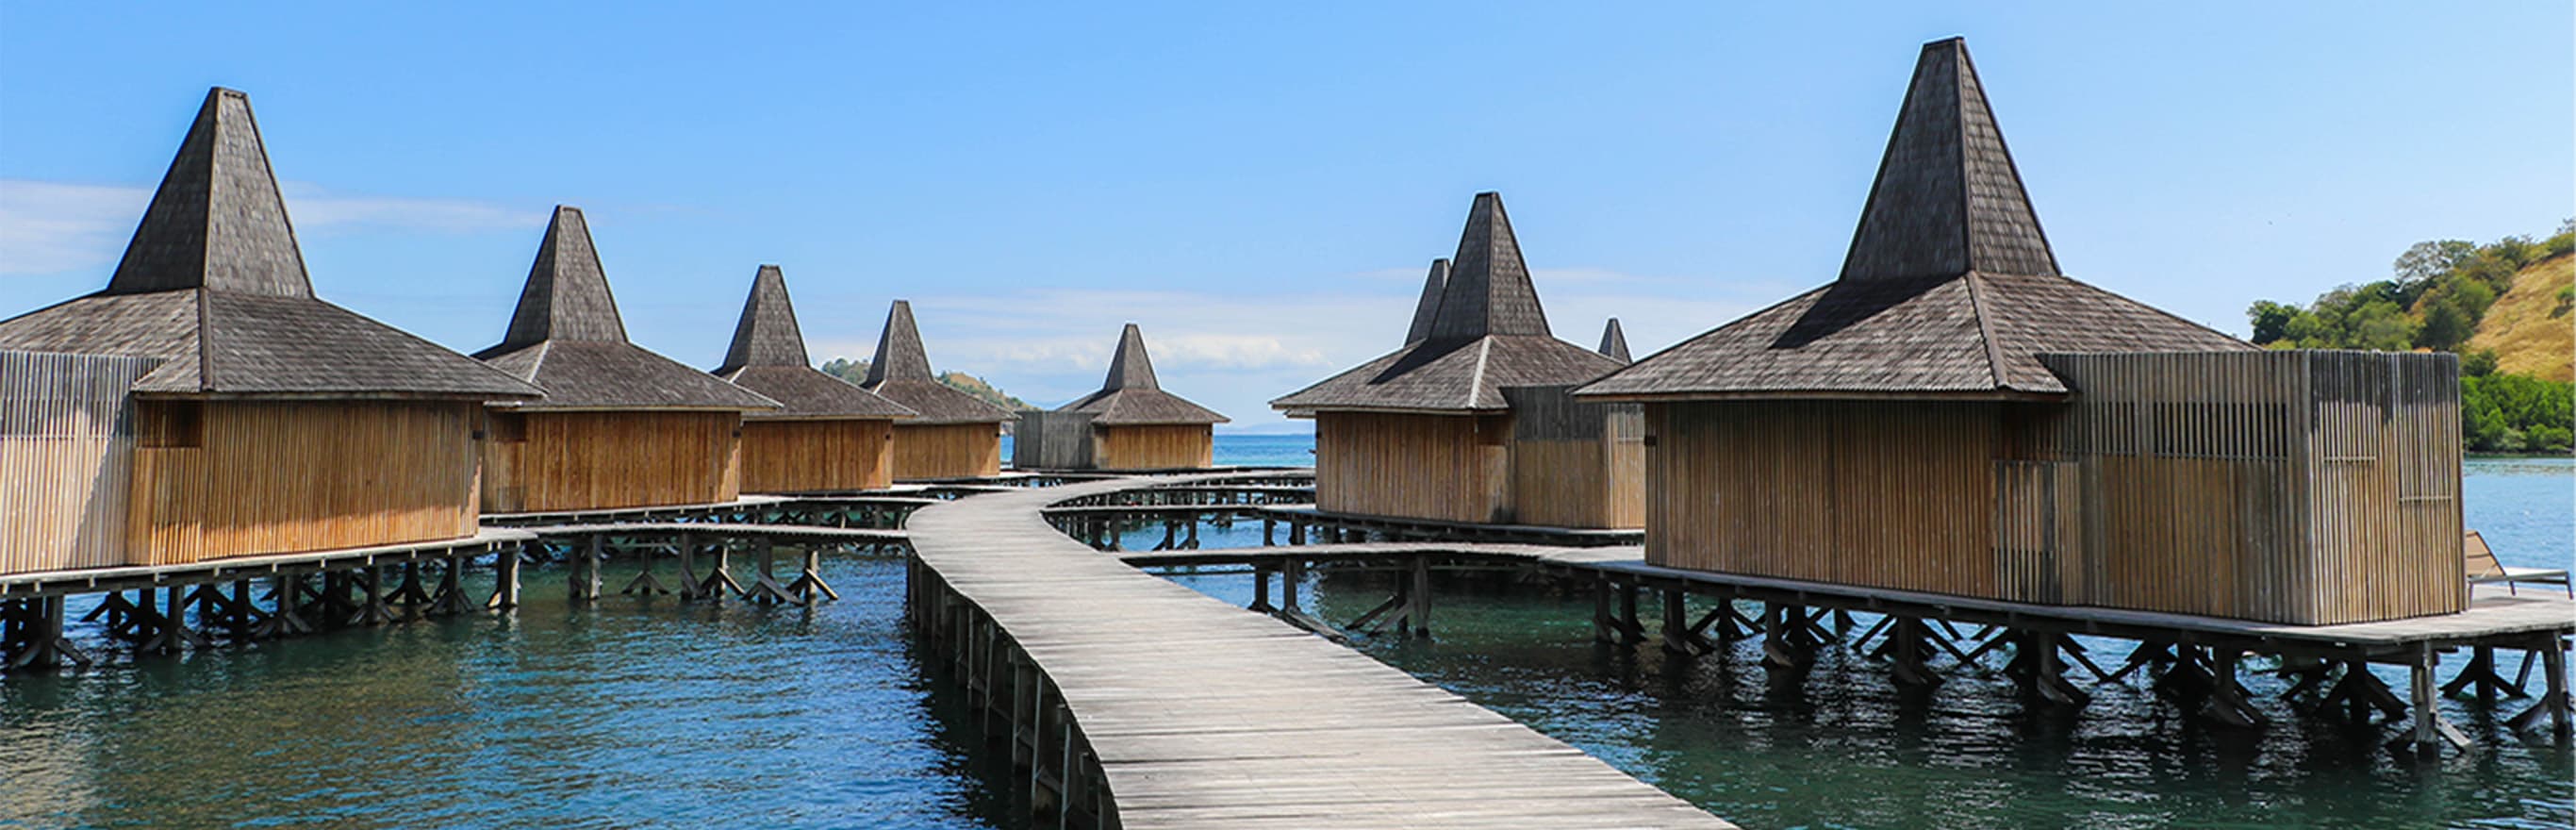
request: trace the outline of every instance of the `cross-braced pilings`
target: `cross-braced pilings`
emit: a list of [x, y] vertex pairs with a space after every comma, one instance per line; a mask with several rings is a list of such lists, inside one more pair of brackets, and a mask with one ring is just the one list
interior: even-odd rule
[[[1723, 656], [1734, 643], [1758, 639], [1761, 664], [1796, 680], [1826, 648], [1840, 648], [1885, 664], [1893, 684], [1927, 689], [1960, 672], [1999, 672], [2015, 681], [2032, 705], [2081, 712], [2101, 683], [2139, 682], [2189, 716], [2234, 727], [2260, 728], [2275, 718], [2244, 682], [2253, 672], [2274, 672], [2290, 684], [2280, 696], [2294, 713], [2386, 727], [2404, 724], [2393, 745], [2426, 752], [2470, 745], [2469, 737], [2443, 720], [2437, 702], [2448, 696], [2490, 707], [2529, 698], [2505, 719], [2514, 730], [2547, 726], [2560, 737], [2570, 734], [2571, 707], [2566, 657], [2576, 626], [2576, 604], [2562, 597], [2480, 588], [2469, 612], [2445, 617], [2338, 626], [2287, 626], [2208, 617], [2015, 603], [1646, 566], [1636, 547], [1586, 547], [1603, 534], [1514, 527], [1504, 544], [1472, 538], [1438, 539], [1438, 525], [1292, 511], [1299, 520], [1284, 540], [1265, 532], [1263, 547], [1219, 550], [1172, 544], [1120, 555], [1139, 567], [1249, 566], [1255, 583], [1252, 608], [1336, 639], [1377, 632], [1362, 625], [1384, 619], [1405, 618], [1393, 631], [1406, 636], [1430, 636], [1430, 571], [1514, 566], [1593, 595], [1596, 639], [1622, 647], [1651, 643], [1682, 657]], [[1396, 595], [1348, 625], [1321, 620], [1296, 596], [1305, 574], [1320, 567], [1376, 569], [1398, 573]], [[1194, 539], [1187, 507], [1118, 515], [1094, 496], [1090, 507], [1050, 511], [1055, 524], [1098, 549], [1114, 551], [1119, 529], [1160, 523], [1179, 539]], [[2465, 663], [2447, 684], [2437, 674], [2445, 655], [2463, 656]], [[2399, 666], [2407, 679], [2392, 685], [2371, 667]]]

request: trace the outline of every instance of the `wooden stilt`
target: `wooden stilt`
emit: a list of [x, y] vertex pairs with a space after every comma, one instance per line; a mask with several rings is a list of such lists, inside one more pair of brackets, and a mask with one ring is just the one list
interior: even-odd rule
[[2552, 633], [2538, 651], [2542, 668], [2544, 690], [2539, 701], [2507, 722], [2514, 729], [2527, 729], [2545, 715], [2550, 720], [2553, 733], [2563, 739], [2571, 735], [2571, 712], [2576, 712], [2576, 696], [2571, 698], [2566, 651], [2558, 636]]
[[746, 599], [765, 604], [783, 604], [793, 601], [785, 589], [776, 581], [773, 573], [774, 559], [774, 543], [766, 537], [753, 540], [752, 544], [757, 555], [757, 569], [754, 582], [746, 592]]
[[[494, 592], [486, 603], [486, 607], [493, 610], [507, 611], [518, 607], [521, 587], [519, 576], [521, 561], [520, 552], [504, 550], [497, 555], [495, 561], [495, 579]], [[540, 543], [530, 541], [526, 546], [533, 547]]]
[[841, 598], [823, 579], [819, 572], [820, 547], [808, 545], [802, 549], [802, 567], [797, 578], [788, 585], [788, 590], [794, 594], [800, 604], [810, 607], [822, 597], [837, 601]]
[[2419, 643], [2409, 662], [2410, 688], [2412, 703], [2412, 726], [2410, 733], [2411, 746], [2418, 754], [2437, 754], [2445, 741], [2459, 749], [2466, 750], [2473, 745], [2466, 735], [2445, 721], [2439, 711], [2439, 698], [2434, 677], [2438, 656], [2430, 643]]

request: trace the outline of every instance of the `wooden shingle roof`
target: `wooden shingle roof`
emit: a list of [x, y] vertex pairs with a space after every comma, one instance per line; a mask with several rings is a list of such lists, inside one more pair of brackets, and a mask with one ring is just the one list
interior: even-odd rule
[[2254, 348], [2235, 338], [2060, 274], [1963, 44], [1956, 38], [1925, 44], [1839, 279], [1693, 338], [1582, 388], [1581, 395], [1634, 400], [1762, 397], [2057, 397], [2068, 390], [2036, 357], [2045, 352], [2238, 350]]
[[1441, 297], [1445, 289], [1449, 267], [1449, 259], [1441, 258], [1432, 262], [1419, 298], [1404, 342], [1408, 345], [1427, 339], [1438, 311]]
[[1102, 390], [1062, 407], [1058, 411], [1095, 413], [1092, 424], [1104, 426], [1137, 425], [1213, 424], [1230, 421], [1227, 417], [1160, 389], [1140, 328], [1131, 322], [1125, 326]]
[[1476, 196], [1456, 254], [1451, 258], [1434, 318], [1426, 338], [1272, 402], [1272, 407], [1297, 415], [1330, 410], [1395, 411], [1458, 413], [1501, 411], [1510, 407], [1500, 390], [1505, 386], [1558, 385], [1587, 382], [1619, 367], [1618, 363], [1596, 352], [1552, 337], [1499, 195], [1488, 192]]
[[1602, 354], [1624, 364], [1634, 362], [1618, 318], [1612, 317], [1607, 320], [1600, 344], [1596, 350]]
[[412, 397], [533, 398], [539, 390], [451, 351], [315, 297], [245, 94], [219, 87], [209, 92], [105, 290], [0, 322], [0, 349], [147, 356], [161, 361], [130, 390], [151, 395], [355, 398]]
[[594, 410], [673, 409], [768, 411], [781, 409], [776, 401], [629, 343], [583, 216], [576, 207], [557, 206], [503, 341], [474, 356], [546, 391], [546, 400], [522, 405], [525, 410], [572, 409]]
[[756, 419], [863, 420], [909, 419], [914, 411], [841, 379], [812, 368], [779, 266], [763, 265], [758, 268], [724, 364], [713, 371], [716, 376], [781, 402], [783, 410], [746, 416]]
[[908, 301], [894, 300], [862, 388], [915, 411], [914, 424], [998, 423], [1014, 419], [1014, 413], [943, 384], [934, 375]]

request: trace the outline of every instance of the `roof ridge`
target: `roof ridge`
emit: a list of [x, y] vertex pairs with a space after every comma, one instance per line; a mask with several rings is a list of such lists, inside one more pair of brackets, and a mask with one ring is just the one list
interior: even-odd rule
[[1968, 272], [2053, 274], [2059, 270], [1962, 39], [1952, 38], [1924, 44], [1840, 273], [1840, 280], [1905, 279], [1957, 276]]
[[605, 342], [629, 342], [582, 210], [571, 205], [556, 205], [502, 343], [497, 348], [521, 347], [552, 339]]
[[183, 141], [155, 190], [102, 295], [133, 294], [194, 288], [236, 293], [311, 298], [313, 291], [246, 93], [215, 86], [209, 90]]
[[1982, 273], [1971, 271], [1962, 277], [1965, 286], [1970, 308], [1970, 314], [1977, 326], [1989, 375], [1997, 389], [2010, 387], [1999, 342], [1985, 306]]
[[1619, 318], [1613, 316], [1608, 319], [1597, 351], [1624, 364], [1634, 363]]
[[1408, 329], [1405, 344], [1418, 343], [1428, 338], [1439, 310], [1442, 295], [1446, 286], [1451, 259], [1443, 257], [1432, 261]]
[[810, 367], [811, 363], [780, 267], [764, 263], [757, 269], [724, 362], [717, 372], [757, 365]]
[[1550, 334], [1547, 321], [1499, 194], [1491, 191], [1476, 194], [1456, 252], [1450, 262], [1439, 306], [1425, 340], [1453, 343], [1490, 335]]
[[1126, 390], [1159, 391], [1159, 385], [1140, 327], [1132, 322], [1125, 325], [1104, 382], [1103, 391], [1122, 391]]
[[926, 350], [908, 300], [896, 299], [892, 303], [864, 384], [871, 385], [892, 379], [921, 379], [936, 380], [937, 376], [927, 359]]

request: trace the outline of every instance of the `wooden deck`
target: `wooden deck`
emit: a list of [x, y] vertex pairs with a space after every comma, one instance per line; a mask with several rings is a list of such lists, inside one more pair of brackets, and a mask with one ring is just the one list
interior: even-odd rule
[[447, 540], [281, 554], [232, 557], [175, 565], [121, 566], [0, 575], [0, 599], [75, 595], [315, 573], [330, 570], [445, 560], [461, 556], [478, 556], [538, 538], [529, 531], [486, 527], [473, 536]]
[[1515, 562], [1594, 572], [1622, 583], [1697, 589], [1722, 588], [1749, 598], [1775, 596], [1821, 606], [1863, 611], [1937, 609], [1943, 619], [2043, 626], [2070, 632], [2165, 639], [2181, 636], [2363, 650], [2376, 656], [2397, 654], [2418, 643], [2446, 647], [2540, 632], [2576, 633], [2576, 600], [2553, 590], [2508, 591], [2504, 586], [2475, 586], [2469, 608], [2463, 613], [2364, 623], [2305, 626], [2192, 615], [2079, 606], [2046, 605], [1660, 567], [1644, 564], [1642, 547], [1573, 548], [1542, 545], [1453, 542], [1387, 542], [1118, 553], [1121, 560], [1136, 566], [1221, 565], [1277, 565], [1291, 558], [1310, 563], [1425, 555]]
[[1135, 569], [1056, 532], [1040, 515], [1049, 502], [1137, 485], [1132, 481], [1104, 481], [980, 496], [915, 512], [907, 526], [919, 563], [990, 618], [1053, 684], [1106, 779], [1113, 824], [1128, 828], [1727, 827], [1731, 825], [1551, 738], [1353, 651]]

